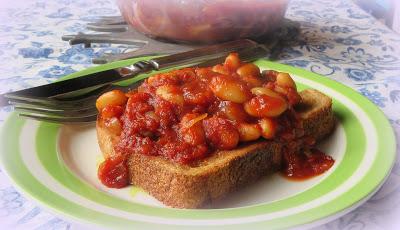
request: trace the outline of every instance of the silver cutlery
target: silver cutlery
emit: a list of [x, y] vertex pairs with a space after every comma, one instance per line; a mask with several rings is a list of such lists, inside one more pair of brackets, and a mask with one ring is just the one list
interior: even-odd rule
[[[238, 52], [242, 60], [249, 61], [264, 57], [272, 51], [263, 45], [260, 45], [250, 40], [239, 40], [205, 47], [181, 53], [151, 59], [147, 61], [140, 61], [127, 66], [95, 73], [80, 77], [14, 92], [8, 93], [4, 95], [0, 95], [0, 106], [9, 105], [13, 105], [16, 111], [18, 111], [20, 116], [31, 118], [43, 121], [59, 123], [84, 123], [96, 121], [97, 111], [95, 107], [95, 101], [102, 93], [114, 89], [118, 89], [126, 91], [133, 89], [139, 85], [144, 78], [139, 75], [143, 73], [148, 73], [154, 70], [160, 70], [177, 67], [190, 66], [210, 66], [223, 62], [226, 55], [231, 52]], [[113, 84], [131, 78], [132, 84], [128, 86], [119, 86]]]

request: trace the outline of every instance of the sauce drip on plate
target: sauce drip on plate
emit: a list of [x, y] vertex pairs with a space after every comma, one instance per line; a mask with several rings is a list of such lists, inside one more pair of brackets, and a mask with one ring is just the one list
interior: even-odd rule
[[284, 158], [283, 167], [281, 173], [287, 178], [298, 181], [308, 179], [319, 175], [331, 168], [334, 163], [334, 159], [330, 156], [317, 149], [311, 149], [307, 154], [303, 153], [298, 153], [284, 152]]

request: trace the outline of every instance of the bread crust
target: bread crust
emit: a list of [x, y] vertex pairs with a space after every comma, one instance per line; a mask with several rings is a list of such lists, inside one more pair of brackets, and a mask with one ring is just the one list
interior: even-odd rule
[[[276, 141], [259, 140], [255, 142], [244, 144], [233, 150], [227, 151], [219, 151], [195, 165], [184, 165], [176, 163], [159, 156], [149, 156], [142, 154], [132, 154], [128, 160], [129, 175], [131, 183], [142, 188], [157, 199], [166, 205], [177, 208], [198, 208], [209, 202], [213, 202], [242, 187], [253, 182], [266, 175], [274, 173], [280, 169], [281, 164], [283, 144]], [[302, 99], [301, 105], [296, 108], [302, 118], [305, 134], [320, 140], [333, 131], [335, 120], [332, 110], [332, 100], [321, 92], [309, 89], [300, 92]], [[98, 120], [97, 125], [97, 132], [100, 149], [106, 158], [116, 154], [113, 147], [118, 137], [107, 131]]]

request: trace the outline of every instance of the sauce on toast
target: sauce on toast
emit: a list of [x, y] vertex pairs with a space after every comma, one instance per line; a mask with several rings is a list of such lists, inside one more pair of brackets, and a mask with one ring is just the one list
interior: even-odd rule
[[281, 142], [287, 146], [283, 164], [284, 168], [283, 172], [290, 178], [305, 178], [317, 175], [332, 167], [333, 159], [318, 151], [310, 156], [299, 153], [299, 146], [307, 151], [315, 144], [305, 136], [301, 120], [298, 116], [294, 107], [301, 99], [297, 91], [295, 83], [289, 74], [270, 70], [261, 73], [258, 67], [250, 63], [242, 63], [237, 54], [233, 53], [228, 56], [223, 64], [205, 68], [187, 68], [154, 75], [146, 79], [144, 83], [135, 90], [125, 93], [116, 90], [108, 92], [99, 97], [96, 103], [99, 113], [100, 120], [108, 130], [119, 137], [114, 147], [118, 155], [107, 159], [99, 166], [98, 177], [107, 187], [120, 188], [126, 186], [129, 182], [126, 160], [130, 154], [142, 154], [154, 156], [162, 156], [167, 159], [180, 164], [192, 164], [219, 150], [233, 150], [241, 143], [254, 141], [262, 138]]

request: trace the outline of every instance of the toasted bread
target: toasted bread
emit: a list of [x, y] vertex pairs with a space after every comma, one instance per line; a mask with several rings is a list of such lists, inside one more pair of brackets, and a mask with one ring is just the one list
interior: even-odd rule
[[[283, 144], [276, 141], [259, 140], [238, 146], [236, 149], [228, 151], [218, 151], [194, 165], [187, 165], [176, 163], [159, 156], [150, 156], [142, 154], [133, 154], [129, 157], [128, 162], [130, 183], [140, 187], [166, 205], [177, 208], [196, 208], [225, 196], [229, 193], [257, 180], [261, 177], [278, 171], [281, 166]], [[295, 108], [302, 120], [306, 135], [311, 136], [318, 140], [323, 138], [333, 130], [335, 121], [332, 110], [332, 102], [330, 98], [316, 90], [305, 90], [300, 93], [303, 102]], [[118, 137], [110, 133], [103, 127], [101, 122], [97, 122], [97, 132], [100, 149], [106, 158], [115, 155], [114, 144], [118, 141]]]

